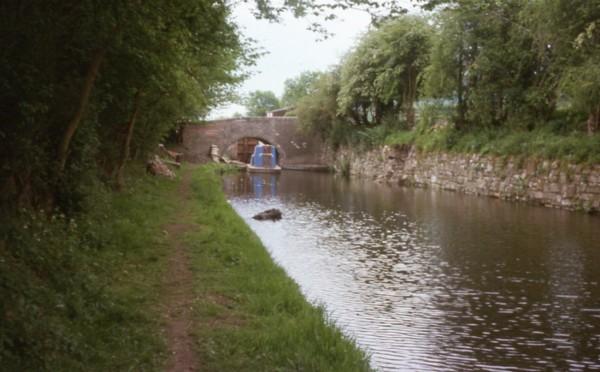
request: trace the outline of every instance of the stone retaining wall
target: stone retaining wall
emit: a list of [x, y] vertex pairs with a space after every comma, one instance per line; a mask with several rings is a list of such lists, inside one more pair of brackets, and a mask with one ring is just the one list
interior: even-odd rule
[[349, 167], [350, 174], [398, 185], [410, 185], [420, 187], [429, 187], [522, 202], [572, 210], [600, 211], [600, 164], [589, 165], [573, 164], [557, 161], [495, 157], [472, 154], [420, 153], [411, 148], [403, 147], [397, 149], [386, 146], [380, 149], [357, 155], [348, 150], [340, 150], [335, 157], [336, 168]]

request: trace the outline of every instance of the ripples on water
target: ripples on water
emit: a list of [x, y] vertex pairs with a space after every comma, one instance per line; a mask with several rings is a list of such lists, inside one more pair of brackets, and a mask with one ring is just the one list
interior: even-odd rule
[[[300, 286], [309, 300], [324, 304], [332, 319], [370, 353], [373, 367], [382, 370], [573, 370], [600, 369], [600, 218], [450, 193], [385, 187], [365, 182], [349, 182], [324, 174], [290, 172], [277, 176], [263, 175], [257, 176], [237, 175], [225, 177], [224, 185], [233, 206], [259, 236], [273, 257]], [[254, 214], [273, 206], [283, 211], [284, 219], [276, 223], [251, 220]]]

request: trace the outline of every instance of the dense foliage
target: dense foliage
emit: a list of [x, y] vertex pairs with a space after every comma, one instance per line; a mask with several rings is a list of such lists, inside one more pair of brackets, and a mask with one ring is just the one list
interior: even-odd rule
[[[578, 161], [596, 159], [600, 149], [593, 150], [600, 124], [600, 7], [599, 1], [539, 0], [530, 1], [510, 0], [418, 0], [428, 14], [418, 16], [401, 15], [376, 25], [359, 41], [357, 46], [329, 74], [329, 80], [337, 79], [339, 90], [334, 92], [326, 85], [316, 83], [313, 87], [318, 91], [299, 101], [297, 113], [304, 127], [318, 132], [335, 145], [358, 142], [367, 145], [404, 142], [409, 138], [437, 144], [426, 148], [468, 150], [469, 146], [457, 146], [463, 137], [501, 139], [515, 132], [537, 144], [542, 137], [554, 144], [578, 142], [587, 152], [574, 157]], [[320, 115], [328, 104], [315, 100], [314, 95], [337, 100], [336, 115]], [[554, 151], [536, 151], [535, 155], [569, 157], [568, 151], [553, 146]], [[490, 147], [481, 144], [469, 147], [474, 151]], [[401, 132], [414, 128], [409, 136]]]
[[184, 0], [155, 2], [141, 6], [136, 2], [117, 1], [109, 4], [94, 0], [80, 1], [6, 1], [1, 4], [0, 21], [2, 44], [0, 78], [2, 88], [0, 95], [3, 146], [1, 150], [2, 194], [5, 202], [17, 200], [23, 205], [47, 205], [67, 209], [74, 205], [84, 183], [92, 178], [112, 179], [122, 185], [122, 168], [132, 154], [141, 158], [175, 127], [177, 120], [202, 116], [213, 106], [227, 98], [233, 85], [243, 77], [236, 72], [241, 64], [246, 63], [251, 52], [229, 20], [229, 8], [223, 3]]
[[93, 194], [93, 207], [88, 213], [70, 217], [62, 213], [22, 210], [9, 221], [0, 224], [0, 297], [0, 371], [88, 371], [159, 370], [167, 355], [159, 333], [161, 317], [157, 305], [160, 294], [158, 290], [167, 261], [164, 252], [166, 238], [161, 228], [176, 208], [166, 197], [176, 194], [176, 183], [170, 180], [151, 179], [137, 172], [135, 179], [128, 177], [128, 191], [115, 193], [107, 189], [95, 190]]
[[338, 115], [338, 108], [337, 99], [340, 89], [340, 74], [339, 70], [334, 70], [325, 74], [321, 74], [320, 78], [313, 84], [314, 92], [310, 95], [305, 96], [298, 100], [296, 110], [299, 116], [300, 123], [306, 131], [311, 131], [317, 133], [325, 140], [330, 140], [334, 146], [341, 144], [336, 141], [336, 129], [351, 125], [345, 123]]
[[350, 118], [355, 124], [374, 125], [380, 124], [385, 115], [396, 119], [401, 112], [409, 126], [414, 125], [414, 104], [418, 96], [420, 82], [423, 69], [427, 66], [431, 28], [422, 17], [405, 16], [384, 23], [364, 36], [354, 51], [348, 55], [341, 65], [341, 88], [338, 99], [340, 113]]

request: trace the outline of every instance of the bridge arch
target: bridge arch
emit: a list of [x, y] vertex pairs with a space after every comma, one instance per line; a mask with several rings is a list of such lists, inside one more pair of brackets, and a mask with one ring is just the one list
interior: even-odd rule
[[277, 160], [279, 165], [285, 159], [286, 155], [284, 150], [281, 145], [263, 137], [242, 137], [236, 139], [224, 148], [223, 153], [227, 155], [231, 159], [249, 163], [251, 155], [254, 149], [254, 146], [260, 142], [274, 146], [277, 153]]

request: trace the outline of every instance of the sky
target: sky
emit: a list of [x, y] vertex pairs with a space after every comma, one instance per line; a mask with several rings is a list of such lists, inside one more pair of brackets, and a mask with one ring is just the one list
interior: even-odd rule
[[[242, 3], [234, 9], [233, 19], [240, 27], [241, 31], [245, 36], [256, 40], [256, 46], [265, 53], [250, 70], [253, 75], [244, 82], [238, 90], [239, 94], [243, 95], [256, 90], [269, 90], [281, 97], [286, 79], [293, 78], [305, 71], [323, 71], [338, 63], [343, 56], [354, 46], [358, 38], [368, 30], [370, 20], [370, 16], [364, 12], [353, 10], [340, 12], [336, 20], [323, 22], [324, 26], [333, 36], [323, 41], [319, 41], [322, 36], [307, 29], [312, 19], [296, 19], [290, 15], [285, 15], [280, 23], [274, 23], [264, 20], [257, 20], [252, 14], [248, 4]], [[208, 118], [230, 117], [236, 112], [244, 114], [246, 110], [243, 106], [233, 104], [214, 109]], [[410, 0], [404, 0], [405, 6], [410, 9]]]

